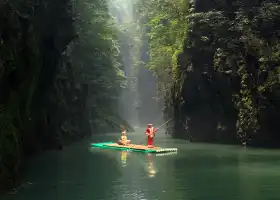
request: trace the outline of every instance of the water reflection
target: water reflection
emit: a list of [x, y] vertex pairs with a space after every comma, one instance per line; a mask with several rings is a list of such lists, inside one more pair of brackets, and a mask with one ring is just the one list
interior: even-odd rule
[[154, 162], [154, 158], [159, 157], [175, 155], [178, 153], [176, 152], [166, 152], [168, 153], [153, 154], [151, 153], [147, 154], [147, 170], [148, 176], [149, 178], [153, 178], [157, 176], [156, 175], [159, 171], [155, 164], [156, 163], [160, 163], [158, 162]]
[[121, 162], [123, 167], [126, 167], [127, 165], [127, 157], [131, 154], [129, 152], [125, 150], [126, 151], [121, 151]]
[[136, 199], [149, 200], [178, 200], [245, 200], [259, 200], [280, 199], [279, 189], [280, 181], [280, 152], [260, 150], [249, 150], [244, 152], [237, 147], [214, 145], [186, 144], [174, 146], [180, 148], [180, 152], [157, 154], [149, 154], [109, 149], [90, 148], [91, 153], [87, 152], [87, 146], [82, 143], [78, 147], [74, 145], [59, 152], [52, 152], [43, 154], [37, 159], [33, 159], [25, 181], [34, 183], [28, 187], [21, 188], [17, 194], [0, 197], [1, 200], [50, 200], [54, 199], [67, 200], [89, 199], [104, 200], [132, 200]]
[[148, 155], [147, 153], [147, 167], [148, 177], [153, 178], [154, 178], [158, 171], [154, 164], [153, 160], [153, 156], [150, 152]]
[[176, 152], [172, 152], [157, 154], [150, 153], [146, 154], [133, 152], [125, 150], [119, 152], [121, 165], [123, 168], [128, 167], [128, 163], [136, 163], [133, 161], [128, 161], [131, 160], [138, 160], [135, 162], [139, 164], [137, 165], [143, 166], [146, 173], [149, 178], [154, 178], [159, 171], [155, 164], [157, 162], [155, 161], [156, 157], [159, 157], [175, 155], [178, 153]]

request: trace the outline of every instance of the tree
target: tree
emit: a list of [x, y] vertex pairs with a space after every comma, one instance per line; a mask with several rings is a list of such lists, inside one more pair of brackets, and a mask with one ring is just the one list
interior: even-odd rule
[[112, 18], [109, 13], [106, 1], [89, 1], [75, 1], [75, 8], [78, 14], [75, 24], [79, 38], [72, 43], [71, 48], [71, 63], [76, 67], [75, 76], [76, 74], [78, 84], [84, 84], [88, 85], [89, 96], [88, 105], [90, 119], [94, 132], [98, 132], [118, 130], [121, 123], [129, 129], [132, 130], [127, 123], [120, 119], [118, 112], [118, 102], [121, 88], [126, 86], [126, 79], [123, 70], [121, 70], [122, 64], [120, 56], [119, 44], [117, 36], [118, 32]]

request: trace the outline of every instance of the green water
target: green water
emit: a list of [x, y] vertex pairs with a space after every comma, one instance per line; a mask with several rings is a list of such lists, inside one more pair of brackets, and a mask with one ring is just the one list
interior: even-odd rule
[[[195, 144], [180, 140], [175, 140], [159, 132], [155, 144], [165, 147], [176, 147], [180, 151], [176, 154], [164, 155], [160, 156], [114, 150], [94, 149], [89, 148], [90, 141], [84, 141], [70, 146], [61, 151], [51, 151], [43, 153], [32, 160], [25, 176], [25, 183], [14, 193], [0, 198], [6, 200], [88, 200], [161, 200], [273, 200], [280, 199], [280, 151], [246, 149], [239, 147], [223, 145]], [[117, 134], [110, 134], [103, 136], [94, 136], [91, 141], [100, 142], [116, 140]], [[136, 143], [144, 142], [142, 130], [137, 132], [129, 135], [129, 139]]]

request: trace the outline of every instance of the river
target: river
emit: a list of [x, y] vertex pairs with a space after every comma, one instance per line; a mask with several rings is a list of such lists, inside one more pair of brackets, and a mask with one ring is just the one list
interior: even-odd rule
[[[237, 146], [202, 144], [195, 144], [182, 140], [173, 139], [160, 131], [156, 139], [156, 145], [166, 147], [175, 147], [179, 149], [178, 154], [155, 155], [114, 150], [90, 148], [90, 141], [83, 141], [66, 147], [61, 151], [49, 151], [32, 158], [24, 177], [26, 182], [15, 192], [0, 198], [4, 200], [99, 200], [198, 200], [273, 200], [280, 199], [280, 150], [247, 149]], [[92, 142], [115, 141], [120, 134], [107, 134], [100, 136], [92, 136]], [[128, 137], [135, 143], [144, 143], [143, 130], [139, 130], [134, 133], [128, 133]]]

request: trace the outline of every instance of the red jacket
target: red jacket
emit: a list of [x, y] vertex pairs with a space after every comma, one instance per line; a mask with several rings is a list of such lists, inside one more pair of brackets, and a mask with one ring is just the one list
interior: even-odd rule
[[147, 128], [146, 131], [146, 135], [148, 135], [148, 136], [155, 133], [157, 130], [156, 128], [152, 127], [151, 128]]

